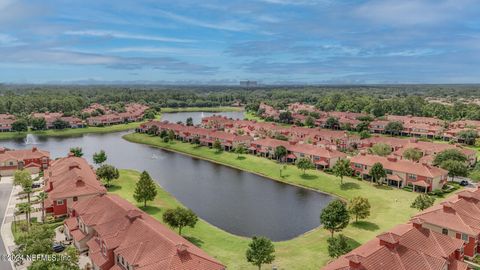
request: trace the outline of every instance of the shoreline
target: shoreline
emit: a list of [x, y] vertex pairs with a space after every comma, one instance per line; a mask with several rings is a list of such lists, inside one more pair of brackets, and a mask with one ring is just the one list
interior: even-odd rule
[[[158, 145], [151, 144], [139, 142], [135, 140], [129, 138], [127, 136], [135, 133], [131, 133], [122, 136], [122, 140], [123, 139], [129, 142], [134, 143], [146, 145], [161, 149], [167, 151], [176, 153], [194, 158], [196, 158], [231, 168], [244, 172], [250, 173], [267, 179], [273, 181], [283, 184], [289, 185], [294, 187], [307, 189], [318, 193], [328, 195], [342, 200], [347, 201], [343, 196], [313, 188], [313, 187], [306, 186], [274, 178], [264, 174], [247, 169], [223, 162], [212, 159], [198, 155], [193, 154], [174, 149]], [[312, 230], [322, 227], [320, 226], [313, 229]], [[297, 236], [291, 239], [299, 237]], [[248, 153], [244, 155], [249, 155]], [[285, 241], [292, 240], [290, 239]], [[300, 234], [300, 236], [304, 234]]]

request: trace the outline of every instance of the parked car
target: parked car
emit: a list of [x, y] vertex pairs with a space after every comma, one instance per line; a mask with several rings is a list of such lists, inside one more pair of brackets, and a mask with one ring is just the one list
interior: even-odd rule
[[33, 183], [32, 186], [32, 188], [40, 188], [41, 186], [41, 184], [39, 183]]
[[65, 251], [65, 246], [61, 243], [53, 243], [52, 245], [52, 249], [53, 251], [58, 253], [63, 251], [64, 249]]
[[468, 186], [469, 184], [470, 183], [466, 180], [462, 180], [459, 184], [462, 186]]

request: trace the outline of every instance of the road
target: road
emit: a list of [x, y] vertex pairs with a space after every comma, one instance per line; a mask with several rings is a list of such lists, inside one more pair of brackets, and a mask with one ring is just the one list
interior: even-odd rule
[[[3, 224], [5, 213], [8, 203], [12, 189], [12, 184], [3, 182], [3, 184], [0, 180], [0, 219], [2, 220], [2, 224]], [[11, 263], [5, 260], [0, 260], [0, 269], [11, 270], [12, 268]], [[0, 234], [0, 255], [6, 255], [7, 253], [5, 249], [5, 246], [3, 242], [2, 236]]]

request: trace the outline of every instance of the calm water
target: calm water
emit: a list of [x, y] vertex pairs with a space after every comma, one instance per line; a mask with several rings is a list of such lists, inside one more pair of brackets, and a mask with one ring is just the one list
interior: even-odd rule
[[242, 111], [240, 112], [186, 112], [170, 113], [166, 113], [162, 114], [162, 120], [168, 120], [169, 122], [173, 122], [175, 123], [179, 121], [185, 123], [188, 117], [192, 117], [192, 118], [194, 125], [201, 123], [201, 119], [204, 117], [208, 117], [214, 115], [220, 115], [225, 116], [229, 118], [236, 119], [244, 119], [244, 112]]
[[[148, 171], [159, 184], [202, 218], [212, 224], [234, 234], [244, 236], [263, 235], [277, 241], [290, 239], [314, 228], [319, 226], [319, 214], [323, 208], [332, 198], [328, 195], [275, 182], [256, 175], [209, 162], [147, 146], [128, 142], [121, 138], [126, 132], [105, 134], [89, 134], [77, 137], [68, 137], [64, 138], [52, 137], [47, 138], [37, 137], [29, 138], [37, 142], [37, 147], [50, 151], [53, 158], [65, 156], [70, 147], [81, 146], [86, 157], [91, 163], [93, 153], [103, 149], [107, 152], [108, 158], [107, 162], [119, 168], [125, 168]], [[22, 140], [0, 141], [0, 146], [17, 149], [33, 147]]]

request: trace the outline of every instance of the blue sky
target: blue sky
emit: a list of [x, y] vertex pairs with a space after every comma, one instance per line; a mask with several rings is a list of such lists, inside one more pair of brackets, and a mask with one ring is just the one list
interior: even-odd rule
[[31, 83], [93, 81], [117, 81], [179, 83], [235, 84], [240, 80], [257, 80], [265, 84], [295, 83], [480, 83], [480, 3], [476, 0], [285, 0], [227, 1], [205, 0], [149, 1], [145, 0], [129, 1], [118, 0], [44, 1], [0, 0], [0, 82]]

